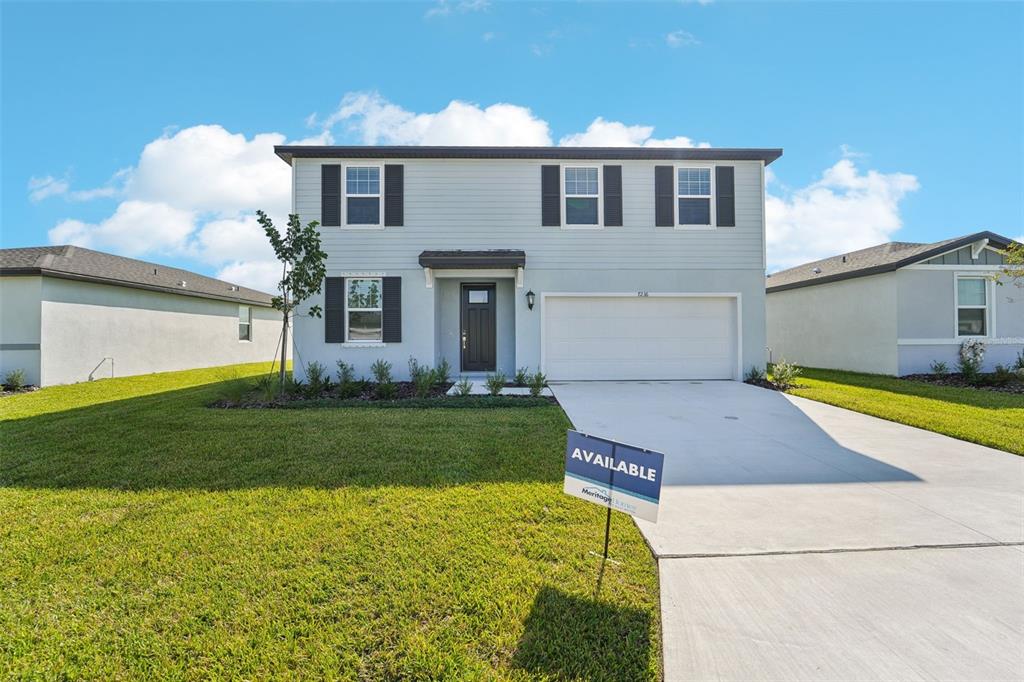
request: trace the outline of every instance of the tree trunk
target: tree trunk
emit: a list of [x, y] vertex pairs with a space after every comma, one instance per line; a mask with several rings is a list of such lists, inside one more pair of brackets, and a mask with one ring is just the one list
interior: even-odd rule
[[282, 391], [284, 390], [286, 375], [286, 367], [288, 342], [289, 310], [288, 292], [285, 288], [282, 293], [283, 304], [283, 325], [282, 332], [281, 363], [279, 373], [280, 386]]

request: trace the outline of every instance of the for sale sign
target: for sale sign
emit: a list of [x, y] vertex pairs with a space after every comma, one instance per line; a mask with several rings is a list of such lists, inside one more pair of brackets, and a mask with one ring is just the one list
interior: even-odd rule
[[653, 522], [657, 521], [664, 460], [664, 454], [569, 430], [565, 458], [564, 492], [599, 505], [623, 512]]

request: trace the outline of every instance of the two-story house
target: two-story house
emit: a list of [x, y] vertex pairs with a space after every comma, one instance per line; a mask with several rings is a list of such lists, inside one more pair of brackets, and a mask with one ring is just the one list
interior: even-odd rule
[[325, 311], [320, 319], [297, 314], [295, 325], [296, 374], [303, 376], [302, 364], [317, 360], [332, 369], [339, 358], [354, 365], [365, 376], [376, 359], [391, 361], [397, 378], [404, 378], [409, 357], [434, 365], [446, 358], [456, 373], [514, 372], [517, 367], [541, 368], [551, 380], [740, 379], [747, 368], [765, 364], [765, 167], [781, 155], [780, 149], [278, 146], [275, 153], [292, 167], [293, 210], [304, 221], [319, 220], [329, 273], [321, 296], [309, 301]]

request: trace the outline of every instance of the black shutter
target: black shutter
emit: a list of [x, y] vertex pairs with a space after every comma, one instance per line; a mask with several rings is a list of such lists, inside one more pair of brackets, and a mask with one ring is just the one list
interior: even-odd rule
[[325, 282], [324, 328], [326, 343], [341, 343], [345, 341], [344, 337], [345, 323], [344, 319], [345, 311], [345, 279], [341, 277], [326, 277]]
[[735, 226], [734, 166], [716, 166], [715, 171], [716, 201], [716, 221], [718, 226]]
[[561, 214], [560, 205], [561, 201], [560, 184], [560, 165], [542, 165], [542, 226], [561, 226]]
[[673, 190], [673, 166], [655, 166], [655, 225], [661, 227], [666, 226], [670, 227], [674, 226], [674, 208], [675, 194]]
[[401, 300], [401, 277], [383, 277], [382, 308], [383, 312], [382, 333], [383, 342], [399, 343], [402, 339], [402, 326], [401, 315], [402, 311]]
[[605, 165], [603, 169], [604, 199], [604, 225], [609, 226], [623, 226], [622, 201], [622, 167], [618, 165]]
[[404, 222], [404, 166], [400, 164], [389, 164], [384, 166], [384, 226], [402, 226]]
[[322, 180], [321, 197], [321, 224], [325, 226], [340, 226], [341, 222], [341, 165], [321, 165]]

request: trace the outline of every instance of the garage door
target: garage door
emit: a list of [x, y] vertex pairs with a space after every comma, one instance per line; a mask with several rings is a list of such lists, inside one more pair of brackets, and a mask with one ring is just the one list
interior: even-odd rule
[[561, 297], [550, 295], [544, 298], [544, 365], [546, 373], [551, 380], [736, 379], [738, 338], [736, 316], [736, 299], [731, 297], [632, 296]]

